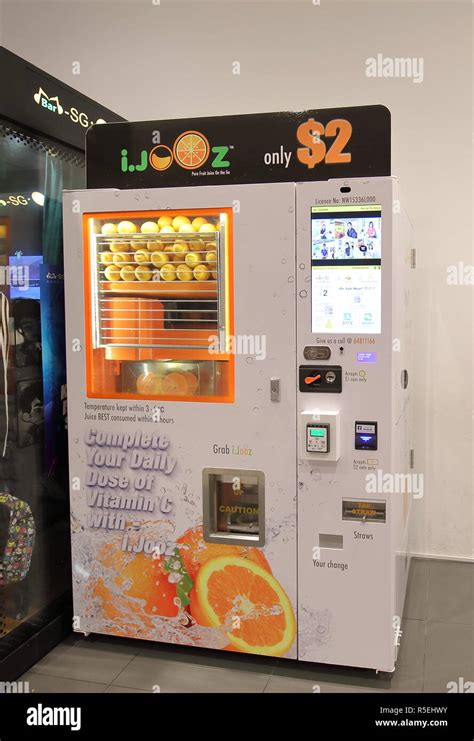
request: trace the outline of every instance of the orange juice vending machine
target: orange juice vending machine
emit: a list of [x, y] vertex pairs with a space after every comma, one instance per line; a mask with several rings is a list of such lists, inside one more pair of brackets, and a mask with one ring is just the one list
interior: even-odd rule
[[392, 671], [396, 661], [408, 568], [410, 437], [409, 307], [410, 231], [404, 215], [392, 212], [399, 198], [397, 182], [389, 177], [322, 182], [220, 185], [139, 190], [89, 190], [65, 194], [67, 325], [74, 613], [76, 630]]
[[383, 105], [339, 109], [128, 123], [92, 127], [87, 136], [87, 189], [64, 194], [68, 407], [74, 612], [74, 630], [393, 672], [402, 633], [401, 619], [408, 572], [413, 449], [411, 439], [410, 297], [411, 239], [396, 180], [390, 176], [390, 113]]

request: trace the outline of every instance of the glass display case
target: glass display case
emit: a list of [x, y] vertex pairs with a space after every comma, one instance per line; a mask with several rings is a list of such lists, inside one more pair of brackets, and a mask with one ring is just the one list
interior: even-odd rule
[[0, 119], [0, 272], [1, 320], [0, 334], [2, 367], [0, 374], [0, 614], [0, 661], [6, 658], [63, 611], [70, 601], [69, 515], [65, 394], [64, 323], [61, 216], [62, 189], [81, 185], [84, 180], [84, 163], [82, 154], [43, 137], [39, 138]]
[[0, 680], [15, 680], [70, 631], [72, 610], [71, 589], [69, 489], [67, 454], [67, 401], [65, 355], [62, 190], [85, 187], [85, 133], [92, 123], [123, 119], [0, 46], [0, 67], [7, 82], [0, 100], [0, 534]]

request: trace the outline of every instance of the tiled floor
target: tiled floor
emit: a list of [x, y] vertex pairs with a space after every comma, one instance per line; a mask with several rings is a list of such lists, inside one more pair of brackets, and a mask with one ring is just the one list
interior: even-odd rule
[[271, 693], [330, 692], [446, 692], [448, 681], [474, 680], [473, 641], [473, 605], [474, 565], [466, 563], [417, 560], [412, 561], [404, 619], [402, 645], [395, 675], [377, 675], [371, 671], [299, 663], [282, 659], [242, 656], [204, 650], [96, 636], [85, 639], [74, 634], [53, 650], [20, 679], [30, 683], [30, 691], [47, 692], [125, 693], [130, 692], [267, 692]]

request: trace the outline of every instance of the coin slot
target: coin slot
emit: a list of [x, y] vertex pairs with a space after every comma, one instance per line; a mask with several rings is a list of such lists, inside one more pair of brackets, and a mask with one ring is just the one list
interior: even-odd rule
[[299, 367], [299, 390], [302, 392], [316, 392], [341, 393], [342, 389], [342, 367], [333, 365], [303, 365]]

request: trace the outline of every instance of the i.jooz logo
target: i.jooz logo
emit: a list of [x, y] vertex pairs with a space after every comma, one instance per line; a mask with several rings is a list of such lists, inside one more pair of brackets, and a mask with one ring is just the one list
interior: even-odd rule
[[107, 123], [104, 119], [100, 118], [95, 121], [89, 119], [87, 115], [83, 112], [80, 112], [76, 107], [71, 107], [70, 110], [65, 110], [59, 100], [59, 96], [48, 96], [42, 88], [40, 87], [37, 93], [34, 94], [33, 99], [38, 105], [49, 112], [68, 116], [73, 123], [79, 123], [82, 127], [87, 128], [94, 124], [98, 124]]
[[139, 162], [135, 164], [129, 162], [129, 154], [127, 149], [121, 149], [121, 169], [123, 173], [144, 172], [149, 166], [158, 171], [163, 171], [168, 169], [174, 161], [181, 167], [188, 170], [194, 170], [204, 165], [212, 152], [214, 156], [211, 163], [211, 167], [217, 169], [226, 168], [231, 165], [227, 157], [229, 150], [233, 147], [227, 146], [215, 146], [211, 148], [208, 140], [203, 134], [197, 131], [189, 130], [179, 135], [176, 139], [172, 149], [167, 145], [159, 143], [149, 151], [142, 149], [140, 155]]

